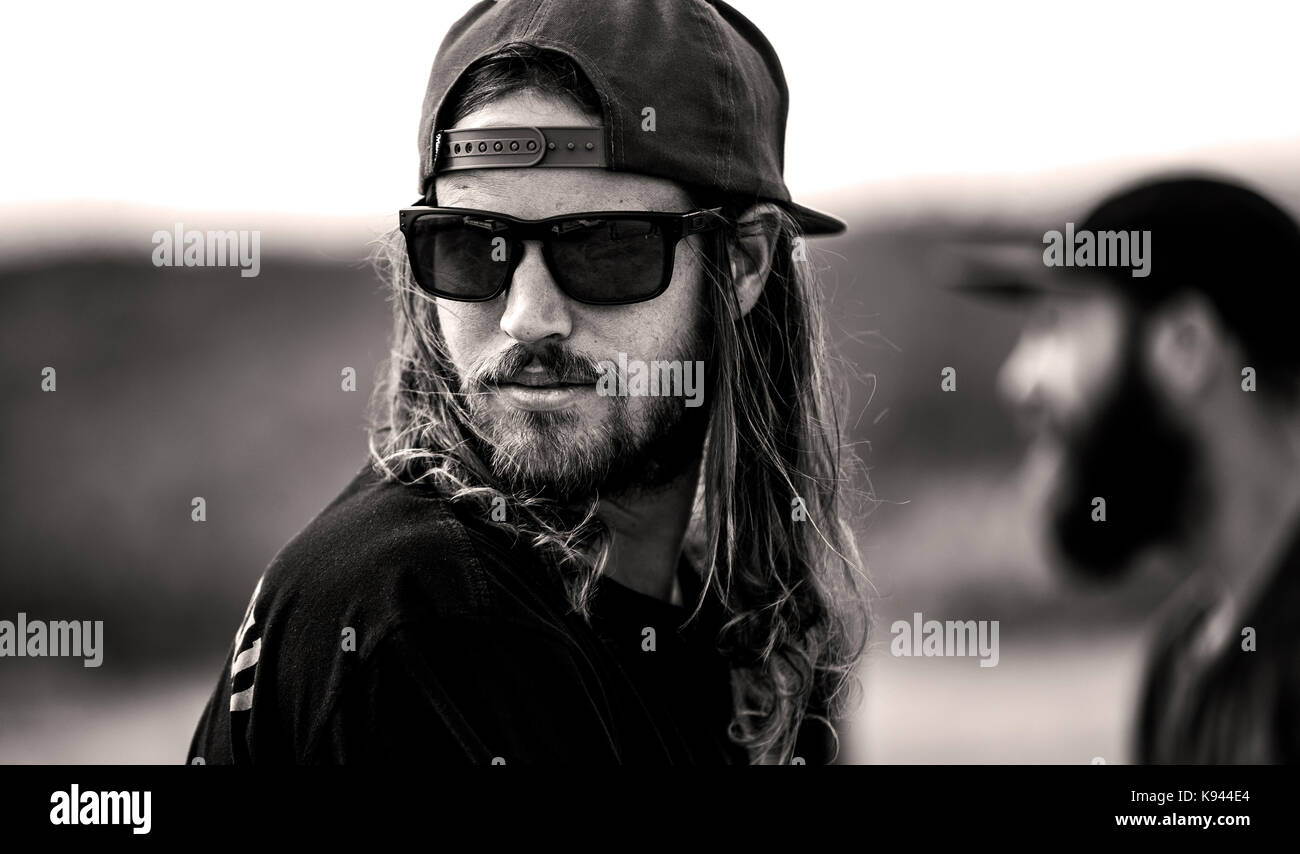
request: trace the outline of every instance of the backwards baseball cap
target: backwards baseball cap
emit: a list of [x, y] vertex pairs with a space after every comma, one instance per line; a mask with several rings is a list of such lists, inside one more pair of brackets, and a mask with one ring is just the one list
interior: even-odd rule
[[[808, 235], [840, 234], [847, 226], [840, 218], [794, 203], [782, 177], [789, 93], [779, 59], [767, 39], [749, 20], [721, 0], [485, 0], [476, 4], [448, 31], [435, 59], [424, 98], [419, 135], [421, 197], [426, 197], [434, 176], [454, 169], [554, 166], [588, 167], [638, 173], [781, 205]], [[459, 129], [448, 127], [447, 95], [475, 61], [518, 43], [565, 54], [583, 72], [600, 97], [603, 124], [599, 129], [526, 127]]]
[[[1259, 193], [1233, 181], [1213, 176], [1188, 174], [1161, 177], [1124, 188], [1102, 201], [1069, 233], [1092, 240], [1091, 263], [1047, 267], [1042, 246], [1032, 252], [1033, 262], [974, 264], [962, 289], [993, 296], [1026, 298], [1048, 291], [1078, 292], [1082, 287], [1108, 287], [1141, 304], [1152, 305], [1178, 293], [1197, 292], [1207, 297], [1225, 322], [1250, 348], [1282, 358], [1300, 361], [1300, 347], [1295, 346], [1294, 320], [1278, 307], [1293, 300], [1300, 289], [1300, 227], [1290, 215]], [[1124, 235], [1130, 248], [1142, 241], [1144, 275], [1134, 275], [1133, 263], [1096, 264], [1103, 240], [1111, 247], [1120, 246], [1119, 235]]]

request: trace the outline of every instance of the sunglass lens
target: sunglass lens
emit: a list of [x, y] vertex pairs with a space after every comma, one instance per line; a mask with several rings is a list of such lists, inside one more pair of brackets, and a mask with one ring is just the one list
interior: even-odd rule
[[415, 220], [408, 229], [406, 238], [411, 262], [417, 282], [437, 296], [462, 300], [482, 300], [493, 296], [499, 289], [507, 273], [512, 249], [509, 234], [499, 222], [479, 217], [459, 215], [425, 215]]
[[665, 250], [663, 230], [652, 220], [624, 219], [576, 219], [556, 225], [548, 242], [548, 264], [566, 292], [573, 298], [589, 303], [620, 303], [647, 299], [659, 292], [662, 282]]

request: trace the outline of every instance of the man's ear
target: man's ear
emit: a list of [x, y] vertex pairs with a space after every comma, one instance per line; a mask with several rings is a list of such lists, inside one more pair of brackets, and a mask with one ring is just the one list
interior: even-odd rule
[[771, 203], [763, 202], [750, 207], [739, 216], [738, 239], [728, 242], [727, 250], [730, 262], [731, 276], [740, 317], [746, 316], [756, 303], [771, 272], [773, 256], [777, 240], [779, 217], [779, 209]]
[[1216, 312], [1203, 295], [1190, 295], [1176, 298], [1170, 303], [1155, 310], [1148, 322], [1143, 344], [1146, 367], [1152, 380], [1175, 404], [1191, 403], [1200, 398], [1221, 372], [1230, 347]]

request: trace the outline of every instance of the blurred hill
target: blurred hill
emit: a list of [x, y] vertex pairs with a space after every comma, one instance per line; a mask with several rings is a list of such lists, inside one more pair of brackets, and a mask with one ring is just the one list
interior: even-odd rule
[[[277, 550], [333, 496], [364, 461], [363, 410], [377, 365], [386, 354], [389, 314], [383, 291], [359, 257], [331, 262], [266, 255], [259, 278], [241, 278], [234, 268], [154, 268], [146, 254], [100, 255], [34, 262], [0, 272], [0, 362], [7, 421], [0, 456], [6, 474], [0, 494], [0, 602], [10, 619], [17, 610], [50, 618], [104, 619], [108, 662], [127, 669], [197, 656], [216, 665], [229, 642], [255, 580]], [[57, 392], [40, 391], [42, 367], [57, 368]], [[191, 522], [191, 498], [206, 498], [207, 522]], [[356, 368], [357, 392], [341, 391], [342, 368]]]

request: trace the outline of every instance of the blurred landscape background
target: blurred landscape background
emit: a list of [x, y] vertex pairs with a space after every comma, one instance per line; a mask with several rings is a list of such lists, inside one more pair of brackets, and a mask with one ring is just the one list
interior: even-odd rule
[[[265, 253], [258, 278], [241, 278], [235, 268], [154, 268], [147, 238], [116, 253], [32, 257], [0, 267], [0, 363], [6, 408], [0, 500], [0, 616], [105, 621], [105, 666], [86, 670], [77, 659], [8, 659], [0, 686], [0, 762], [179, 762], [257, 577], [279, 548], [337, 494], [365, 459], [364, 409], [387, 345], [390, 317], [386, 293], [367, 261], [365, 236], [315, 252]], [[961, 273], [938, 261], [951, 241], [1038, 240], [1031, 223], [923, 217], [889, 228], [868, 225], [810, 246], [827, 292], [839, 352], [854, 375], [848, 421], [879, 505], [858, 527], [875, 593], [873, 650], [863, 670], [864, 699], [844, 750], [854, 762], [1088, 762], [1095, 756], [1124, 761], [1145, 631], [1169, 580], [1138, 575], [1120, 588], [1080, 588], [1051, 570], [1037, 541], [1035, 497], [1021, 473], [1022, 442], [994, 392], [995, 376], [1019, 329], [1015, 313], [949, 292]], [[892, 658], [889, 625], [916, 611], [928, 618], [1000, 620], [1001, 661], [983, 669], [975, 659]], [[944, 366], [958, 368], [957, 393], [939, 390]], [[57, 393], [40, 391], [41, 369], [57, 367]], [[190, 521], [192, 497], [207, 499], [207, 522]], [[357, 391], [341, 390], [341, 370], [355, 368]], [[263, 232], [263, 246], [276, 246], [274, 228]]]
[[[460, 9], [421, 12], [419, 37], [393, 33], [400, 5], [387, 18], [314, 22], [311, 31], [376, 44], [351, 67], [319, 63], [325, 102], [296, 104], [304, 77], [288, 70], [299, 46], [293, 16], [267, 18], [235, 72], [221, 17], [209, 37], [113, 55], [109, 87], [86, 101], [110, 151], [93, 154], [85, 185], [67, 181], [60, 115], [83, 98], [61, 77], [47, 91], [5, 83], [0, 108], [27, 121], [9, 140], [0, 177], [0, 374], [5, 420], [0, 446], [0, 618], [104, 620], [104, 666], [88, 670], [78, 658], [0, 660], [0, 763], [180, 763], [256, 580], [275, 553], [339, 492], [365, 459], [364, 410], [387, 345], [391, 307], [365, 255], [413, 194], [415, 118], [432, 50]], [[1148, 80], [1148, 103], [1108, 102], [1112, 122], [1079, 121], [1047, 96], [1092, 54], [1093, 23], [1064, 26], [1032, 6], [1007, 2], [984, 15], [953, 5], [933, 23], [922, 14], [811, 3], [796, 19], [782, 3], [738, 2], [782, 53], [792, 93], [789, 177], [796, 198], [846, 218], [849, 234], [809, 244], [825, 285], [837, 348], [858, 376], [845, 409], [879, 505], [857, 528], [875, 590], [873, 651], [862, 668], [863, 700], [845, 736], [843, 761], [881, 763], [1125, 762], [1146, 637], [1170, 579], [1139, 573], [1117, 588], [1082, 588], [1052, 571], [1037, 537], [1038, 496], [1020, 468], [1024, 444], [995, 395], [995, 373], [1019, 332], [1017, 315], [949, 292], [962, 274], [942, 249], [952, 242], [1019, 240], [1029, 246], [1117, 185], [1151, 171], [1203, 167], [1238, 175], [1300, 213], [1300, 118], [1283, 109], [1297, 63], [1246, 39], [1214, 77], [1187, 76], [1227, 23], [1167, 3], [1160, 14], [1102, 3], [1137, 29], [1112, 38], [1149, 47], [1160, 33], [1183, 36], [1129, 57], [1106, 81]], [[1000, 620], [1000, 665], [982, 669], [975, 658], [892, 658], [888, 625], [917, 611], [927, 618]], [[179, 222], [193, 229], [260, 229], [261, 275], [243, 279], [236, 268], [154, 268], [150, 234]], [[198, 75], [197, 91], [233, 80], [249, 106], [235, 130], [176, 111], [151, 126], [144, 114], [172, 97], [178, 68]], [[1264, 3], [1238, 18], [1241, 35], [1283, 39], [1296, 13]], [[810, 143], [828, 125], [866, 143], [819, 154]], [[853, 100], [816, 82], [824, 63], [840, 80], [861, 81]], [[95, 8], [86, 5], [87, 22], [68, 36], [94, 56]], [[57, 393], [41, 392], [42, 367], [57, 368]], [[940, 391], [940, 370], [957, 368], [958, 391]], [[190, 521], [192, 497], [206, 498], [207, 522]], [[116, 25], [171, 7], [144, 3]], [[24, 67], [21, 55], [0, 60], [8, 80]], [[51, 20], [18, 21], [33, 35], [49, 33]], [[355, 368], [357, 391], [340, 390], [340, 371]], [[926, 61], [898, 57], [907, 44], [925, 46]], [[881, 53], [855, 57], [849, 47], [863, 41]]]

